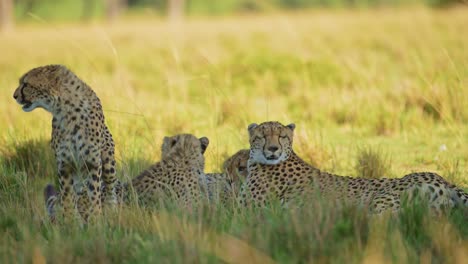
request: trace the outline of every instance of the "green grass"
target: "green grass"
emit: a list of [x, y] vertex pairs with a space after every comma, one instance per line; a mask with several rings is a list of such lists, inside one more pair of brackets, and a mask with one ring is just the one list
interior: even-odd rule
[[107, 122], [116, 143], [119, 178], [129, 179], [160, 158], [160, 146], [163, 136], [178, 133], [189, 133], [210, 138], [210, 143], [206, 155], [206, 172], [219, 171], [225, 157], [248, 145], [247, 127], [249, 123], [271, 120], [297, 124], [294, 146], [299, 155], [319, 168], [336, 174], [357, 176], [363, 173], [356, 164], [369, 164], [369, 176], [384, 171], [388, 177], [400, 177], [412, 171], [434, 171], [465, 189], [468, 185], [468, 104], [468, 36], [462, 33], [468, 24], [467, 10], [458, 8], [439, 11], [417, 8], [404, 10], [386, 9], [370, 11], [317, 11], [257, 16], [245, 16], [209, 19], [189, 19], [183, 28], [173, 28], [161, 20], [133, 19], [110, 25], [55, 25], [44, 22], [19, 26], [16, 31], [0, 35], [0, 114], [0, 262], [74, 262], [220, 262], [273, 261], [286, 263], [307, 262], [394, 262], [398, 263], [431, 262], [461, 263], [468, 258], [468, 230], [465, 213], [456, 210], [441, 218], [434, 217], [419, 206], [406, 210], [398, 217], [369, 218], [357, 208], [338, 208], [315, 200], [299, 211], [281, 209], [277, 206], [261, 210], [234, 208], [203, 208], [191, 215], [171, 208], [149, 212], [135, 207], [108, 214], [108, 219], [84, 228], [49, 225], [46, 221], [42, 191], [45, 184], [56, 180], [53, 154], [48, 147], [51, 130], [51, 115], [41, 110], [25, 114], [12, 98], [20, 76], [32, 67], [54, 63], [64, 63], [92, 87], [102, 100]]

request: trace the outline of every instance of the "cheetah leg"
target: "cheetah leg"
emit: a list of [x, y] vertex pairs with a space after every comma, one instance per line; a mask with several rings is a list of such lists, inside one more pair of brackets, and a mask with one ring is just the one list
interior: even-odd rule
[[[47, 214], [49, 218], [50, 222], [54, 224], [57, 223], [57, 208], [59, 201], [59, 194], [56, 190], [52, 184], [48, 184], [44, 190], [44, 196]], [[89, 205], [89, 201], [87, 193], [82, 192], [78, 194], [77, 203], [76, 207], [83, 220], [87, 218]]]
[[101, 212], [101, 175], [102, 171], [101, 166], [101, 162], [98, 163], [87, 163], [86, 165], [89, 175], [90, 176], [86, 182], [87, 186], [87, 190], [89, 202], [90, 205], [86, 214], [86, 210], [83, 215], [86, 222], [90, 214], [95, 215], [99, 215]]
[[126, 200], [127, 202], [128, 194], [128, 185], [125, 184], [118, 180], [116, 180], [115, 189], [115, 196], [116, 194], [118, 204], [123, 204]]
[[82, 192], [78, 194], [77, 203], [77, 209], [82, 218], [85, 222], [87, 222], [91, 213], [90, 207], [91, 209], [90, 200], [87, 193], [86, 192]]
[[114, 152], [113, 148], [109, 148], [102, 152], [103, 167], [102, 176], [105, 187], [103, 190], [104, 203], [114, 208], [118, 201], [116, 194], [116, 186], [118, 185], [116, 175], [115, 164], [115, 160], [113, 156]]
[[60, 162], [58, 168], [59, 166], [59, 175], [60, 191], [59, 200], [63, 210], [64, 217], [66, 221], [76, 220], [78, 215], [76, 209], [76, 194], [73, 186], [74, 184], [74, 179], [72, 173], [72, 166], [64, 163]]
[[[47, 184], [45, 188], [44, 189], [44, 199], [46, 207], [46, 212], [48, 216], [51, 223], [57, 223], [57, 207], [59, 206], [60, 196], [60, 195], [52, 184]], [[78, 201], [77, 208], [81, 215], [82, 208], [86, 208], [86, 205], [83, 204], [83, 193], [82, 193], [78, 195]]]

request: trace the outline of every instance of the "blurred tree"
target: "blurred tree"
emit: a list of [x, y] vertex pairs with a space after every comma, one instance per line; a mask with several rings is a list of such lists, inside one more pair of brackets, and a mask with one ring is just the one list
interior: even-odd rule
[[168, 0], [127, 0], [128, 2], [129, 7], [134, 7], [136, 6], [141, 7], [143, 6], [158, 9], [162, 9], [166, 10], [166, 8], [168, 5]]
[[20, 0], [22, 1], [17, 0], [16, 2], [17, 6], [20, 5], [22, 5], [23, 6], [22, 11], [22, 17], [23, 17], [27, 14], [31, 12], [37, 5], [38, 4], [38, 0]]
[[168, 8], [168, 15], [170, 20], [173, 21], [181, 21], [184, 15], [184, 0], [167, 0], [169, 1]]
[[121, 14], [123, 10], [125, 10], [128, 6], [127, 0], [106, 0], [106, 16], [108, 20], [112, 22], [113, 21]]
[[426, 0], [427, 3], [432, 6], [439, 7], [445, 7], [457, 4], [462, 4], [460, 3], [468, 4], [468, 1], [466, 0]]
[[82, 18], [83, 20], [87, 20], [87, 19], [91, 18], [94, 12], [95, 5], [95, 1], [93, 0], [83, 0], [82, 11]]
[[3, 30], [8, 30], [12, 28], [13, 22], [13, 1], [11, 0], [0, 0], [0, 29]]

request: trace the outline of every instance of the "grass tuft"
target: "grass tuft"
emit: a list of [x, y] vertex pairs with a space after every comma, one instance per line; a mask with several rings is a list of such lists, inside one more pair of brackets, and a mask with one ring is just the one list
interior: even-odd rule
[[21, 167], [23, 171], [29, 178], [51, 178], [55, 177], [56, 173], [55, 157], [52, 151], [48, 140], [36, 139], [24, 141], [15, 141], [9, 145], [0, 147], [1, 163], [5, 170], [9, 171], [13, 171]]
[[389, 177], [390, 173], [390, 166], [391, 162], [389, 157], [379, 148], [375, 149], [370, 147], [363, 147], [359, 149], [355, 166], [355, 172], [358, 177], [379, 179], [377, 178]]

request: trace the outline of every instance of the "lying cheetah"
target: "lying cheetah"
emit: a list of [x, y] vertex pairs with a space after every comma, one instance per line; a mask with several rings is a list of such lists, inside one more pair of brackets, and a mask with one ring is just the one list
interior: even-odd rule
[[138, 200], [144, 204], [150, 204], [163, 198], [171, 197], [187, 208], [191, 208], [200, 202], [200, 196], [199, 179], [204, 173], [205, 160], [203, 155], [209, 144], [209, 140], [205, 137], [197, 138], [190, 134], [183, 134], [170, 137], [165, 137], [162, 146], [162, 156], [161, 161], [153, 165], [131, 181], [131, 185], [138, 198]]
[[237, 152], [226, 160], [223, 165], [223, 173], [207, 173], [199, 179], [199, 182], [203, 192], [210, 202], [216, 202], [221, 201], [225, 204], [229, 198], [236, 197], [239, 192], [240, 186], [247, 176], [247, 163], [249, 156], [249, 149], [245, 149]]
[[[86, 191], [91, 202], [84, 217], [86, 221], [90, 214], [99, 214], [101, 210], [101, 175], [109, 191], [104, 193], [105, 201], [111, 204], [115, 204], [114, 185], [116, 180], [115, 173], [114, 146], [112, 136], [106, 125], [100, 100], [90, 87], [64, 66], [60, 65], [47, 65], [30, 70], [20, 78], [18, 87], [15, 91], [13, 96], [25, 112], [29, 112], [39, 107], [53, 114], [52, 125], [52, 134], [51, 145], [54, 151], [57, 164], [60, 187], [60, 194], [55, 196], [63, 207], [65, 218], [71, 219], [76, 212], [75, 207], [77, 196], [83, 182], [81, 178], [87, 175], [86, 186]], [[48, 212], [53, 215], [56, 212]]]
[[250, 146], [250, 156], [248, 162], [248, 175], [245, 183], [242, 188], [240, 202], [244, 205], [251, 203], [255, 205], [264, 205], [268, 198], [278, 199], [286, 204], [294, 198], [303, 198], [313, 193], [318, 194], [325, 198], [361, 206], [369, 206], [372, 213], [378, 214], [387, 210], [399, 211], [403, 194], [411, 194], [416, 190], [421, 194], [427, 195], [430, 206], [437, 210], [447, 207], [452, 207], [456, 204], [468, 207], [468, 194], [454, 185], [449, 183], [437, 174], [426, 172], [409, 174], [399, 179], [374, 179], [343, 177], [324, 172], [308, 164], [295, 154], [292, 148], [294, 124], [285, 126], [277, 122], [266, 122], [259, 125], [254, 123], [248, 126]]

